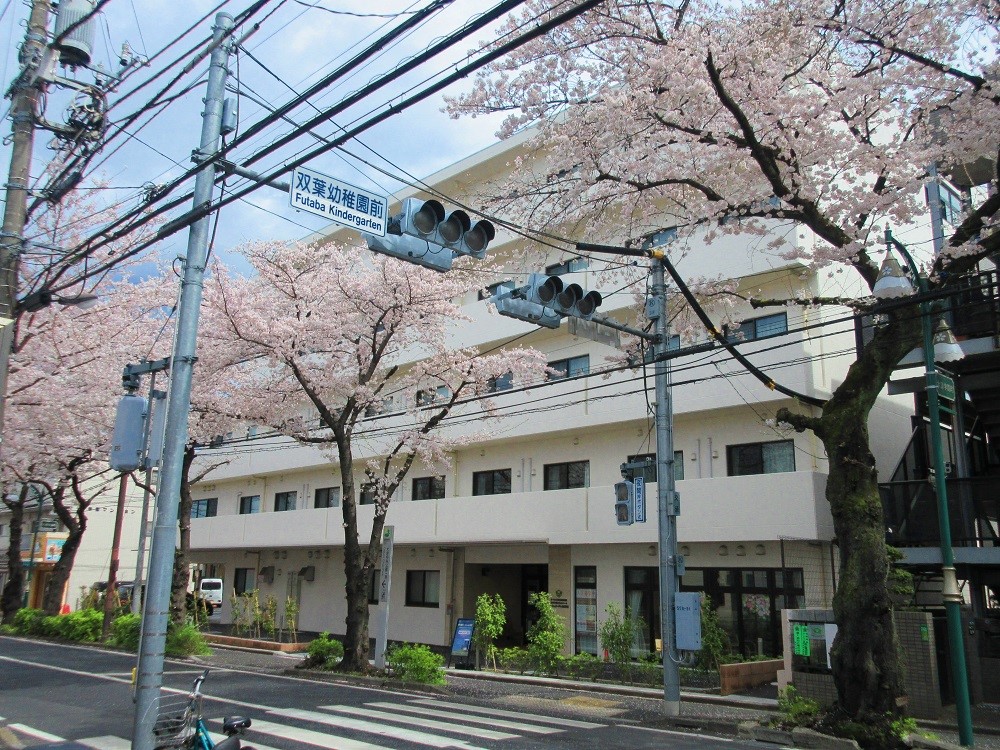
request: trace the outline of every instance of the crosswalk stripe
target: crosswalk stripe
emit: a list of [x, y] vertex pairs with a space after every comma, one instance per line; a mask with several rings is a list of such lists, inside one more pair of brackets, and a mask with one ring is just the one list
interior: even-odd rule
[[427, 729], [463, 734], [483, 739], [499, 740], [517, 738], [519, 735], [473, 726], [464, 726], [460, 724], [443, 722], [419, 717], [381, 711], [360, 707], [341, 705], [319, 706], [320, 709], [337, 713], [345, 713], [374, 719], [391, 721], [421, 727]]
[[[254, 720], [253, 729], [257, 732], [280, 738], [304, 743], [327, 750], [391, 750], [382, 746], [307, 729], [279, 724], [263, 720]], [[254, 742], [252, 746], [263, 750], [263, 747]]]
[[[276, 750], [278, 749], [266, 745], [262, 745], [254, 740], [244, 739], [241, 735], [241, 744], [247, 744], [253, 748], [253, 750]], [[210, 735], [214, 743], [217, 744], [228, 738], [223, 733], [212, 732]], [[257, 722], [255, 721], [252, 726], [255, 730], [257, 727]]]
[[546, 726], [540, 726], [519, 722], [505, 720], [489, 716], [478, 716], [451, 711], [438, 710], [429, 707], [387, 702], [371, 702], [365, 704], [370, 706], [426, 715], [441, 718], [445, 718], [463, 722], [481, 723], [496, 727], [501, 728], [536, 734], [551, 734], [565, 731], [559, 728]]
[[364, 721], [342, 716], [333, 716], [316, 711], [297, 709], [276, 709], [268, 712], [275, 715], [315, 722], [343, 729], [351, 729], [438, 748], [458, 748], [462, 750], [486, 750], [469, 744], [465, 741], [374, 722]]
[[131, 750], [131, 741], [115, 736], [106, 735], [75, 740], [79, 744], [97, 750]]
[[47, 742], [66, 742], [65, 738], [19, 723], [10, 723], [8, 727], [19, 732]]
[[604, 724], [564, 718], [528, 713], [483, 707], [433, 699], [415, 699], [408, 702], [414, 704], [452, 708], [470, 712], [523, 720], [539, 721], [539, 722], [575, 728], [604, 728]]

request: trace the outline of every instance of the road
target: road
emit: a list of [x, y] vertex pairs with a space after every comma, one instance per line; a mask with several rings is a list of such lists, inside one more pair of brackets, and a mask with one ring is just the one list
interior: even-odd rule
[[[222, 716], [236, 714], [251, 716], [253, 723], [244, 743], [260, 750], [414, 750], [418, 748], [453, 748], [457, 750], [587, 750], [611, 750], [748, 748], [753, 746], [721, 738], [650, 728], [627, 718], [628, 711], [611, 711], [604, 707], [540, 707], [511, 699], [503, 704], [470, 701], [460, 695], [445, 696], [321, 682], [286, 676], [214, 668], [205, 684], [204, 714], [213, 732], [220, 732]], [[132, 720], [131, 678], [134, 656], [91, 648], [0, 637], [0, 724], [27, 746], [70, 739], [95, 750], [125, 750], [130, 747]], [[194, 662], [168, 661], [163, 702], [181, 700], [202, 669]]]

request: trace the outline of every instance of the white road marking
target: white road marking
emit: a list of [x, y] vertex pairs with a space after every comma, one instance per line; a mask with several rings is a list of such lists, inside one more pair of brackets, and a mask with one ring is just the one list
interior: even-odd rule
[[[255, 720], [252, 728], [257, 732], [280, 738], [304, 743], [328, 750], [390, 750], [383, 746], [336, 736], [323, 732], [279, 724], [263, 720], [259, 721]], [[254, 741], [253, 746], [264, 750], [263, 746], [258, 745]]]
[[77, 743], [97, 750], [131, 750], [131, 741], [115, 736], [98, 736], [76, 740]]
[[485, 714], [489, 716], [498, 716], [523, 720], [539, 721], [545, 723], [575, 728], [602, 728], [607, 725], [603, 724], [551, 716], [505, 710], [477, 706], [445, 701], [440, 701], [436, 699], [416, 699], [408, 702], [416, 704], [434, 707], [438, 706]]
[[20, 723], [10, 723], [8, 727], [21, 733], [48, 742], [65, 742], [66, 740], [62, 737], [36, 729]]
[[406, 704], [383, 702], [373, 702], [365, 704], [370, 706], [426, 715], [441, 718], [446, 718], [464, 722], [480, 723], [501, 728], [536, 734], [551, 734], [565, 731], [556, 727], [540, 726], [520, 722], [510, 721], [489, 716], [478, 716], [452, 711], [438, 710], [428, 707]]
[[697, 738], [721, 742], [733, 742], [732, 738], [688, 732], [677, 730], [668, 730], [651, 727], [641, 726], [624, 726], [625, 729], [634, 729], [688, 738]]
[[345, 713], [379, 720], [396, 722], [420, 727], [426, 729], [463, 734], [479, 738], [493, 740], [516, 739], [519, 735], [477, 727], [422, 718], [418, 716], [405, 715], [359, 707], [344, 705], [325, 705], [318, 708], [337, 713]]
[[341, 716], [333, 716], [316, 711], [297, 709], [280, 709], [269, 712], [276, 715], [324, 724], [338, 728], [355, 730], [438, 748], [459, 748], [463, 750], [486, 750], [469, 744], [463, 740], [455, 739], [373, 722], [364, 721]]
[[[254, 740], [246, 739], [245, 735], [241, 735], [241, 744], [245, 744], [253, 748], [253, 750], [277, 750], [277, 749], [269, 746], [263, 745]], [[228, 738], [224, 734], [216, 732], [210, 733], [212, 739], [215, 744], [218, 744]], [[253, 726], [256, 730], [256, 721]]]

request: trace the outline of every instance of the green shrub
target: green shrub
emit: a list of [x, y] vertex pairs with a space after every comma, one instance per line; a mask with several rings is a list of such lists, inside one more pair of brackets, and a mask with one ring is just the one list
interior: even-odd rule
[[0, 635], [18, 635], [18, 629], [11, 624], [0, 624]]
[[608, 653], [613, 663], [617, 665], [624, 681], [630, 681], [632, 668], [631, 661], [631, 652], [637, 633], [646, 628], [641, 618], [633, 615], [630, 608], [626, 607], [623, 614], [621, 606], [614, 602], [607, 604], [606, 611], [607, 617], [600, 627], [599, 636], [601, 645]]
[[137, 653], [141, 632], [141, 615], [129, 613], [118, 617], [112, 621], [109, 644]]
[[729, 649], [729, 635], [720, 624], [717, 611], [708, 595], [703, 594], [701, 600], [701, 609], [700, 613], [702, 637], [702, 647], [697, 653], [695, 666], [703, 670], [717, 670], [720, 664], [724, 663], [724, 659]]
[[[75, 642], [97, 642], [101, 639], [104, 616], [103, 612], [93, 609], [84, 609], [55, 617], [54, 625], [56, 637]], [[46, 623], [52, 618], [46, 618]]]
[[61, 638], [60, 625], [60, 615], [48, 616], [43, 617], [39, 624], [39, 635], [50, 638]]
[[492, 661], [495, 669], [497, 665], [497, 649], [494, 642], [502, 633], [506, 624], [506, 608], [503, 598], [498, 594], [491, 595], [483, 593], [477, 598], [476, 605], [475, 627], [473, 641], [477, 651], [477, 660], [479, 654], [483, 652], [487, 664]]
[[342, 658], [344, 654], [343, 643], [333, 638], [328, 632], [324, 632], [311, 642], [308, 649], [307, 656], [302, 665], [305, 668], [333, 669]]
[[178, 656], [207, 655], [211, 652], [203, 635], [194, 624], [188, 623], [177, 625], [171, 623], [168, 628], [165, 651], [168, 656]]
[[535, 607], [540, 616], [527, 632], [528, 649], [533, 665], [540, 673], [556, 674], [559, 665], [560, 656], [565, 644], [566, 630], [564, 622], [555, 612], [548, 592], [536, 592], [529, 597], [529, 605]]
[[819, 718], [820, 707], [817, 701], [801, 696], [794, 686], [789, 685], [779, 692], [778, 707], [782, 717], [782, 725], [787, 726], [813, 726]]
[[562, 663], [562, 669], [569, 678], [582, 680], [585, 679], [594, 680], [602, 673], [604, 666], [602, 661], [597, 657], [588, 653], [579, 653], [564, 659]]
[[37, 609], [22, 608], [15, 613], [13, 623], [14, 626], [19, 633], [23, 635], [42, 635], [42, 622], [46, 616], [43, 610]]
[[526, 649], [514, 647], [502, 649], [498, 652], [499, 665], [501, 669], [522, 674], [531, 667], [531, 657]]
[[389, 649], [387, 653], [387, 661], [394, 676], [402, 680], [427, 684], [444, 684], [445, 680], [443, 667], [444, 657], [432, 651], [428, 646], [420, 644], [397, 644]]

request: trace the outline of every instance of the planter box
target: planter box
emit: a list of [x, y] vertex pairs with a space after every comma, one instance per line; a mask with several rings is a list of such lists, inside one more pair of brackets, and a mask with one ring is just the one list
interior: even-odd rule
[[311, 641], [295, 643], [281, 643], [269, 640], [262, 640], [206, 633], [205, 638], [208, 643], [239, 648], [246, 648], [260, 650], [280, 652], [303, 652], [308, 650]]
[[776, 681], [778, 672], [783, 666], [785, 662], [781, 659], [773, 659], [769, 660], [719, 665], [720, 683], [720, 694], [724, 696], [745, 691], [761, 685], [766, 685]]

